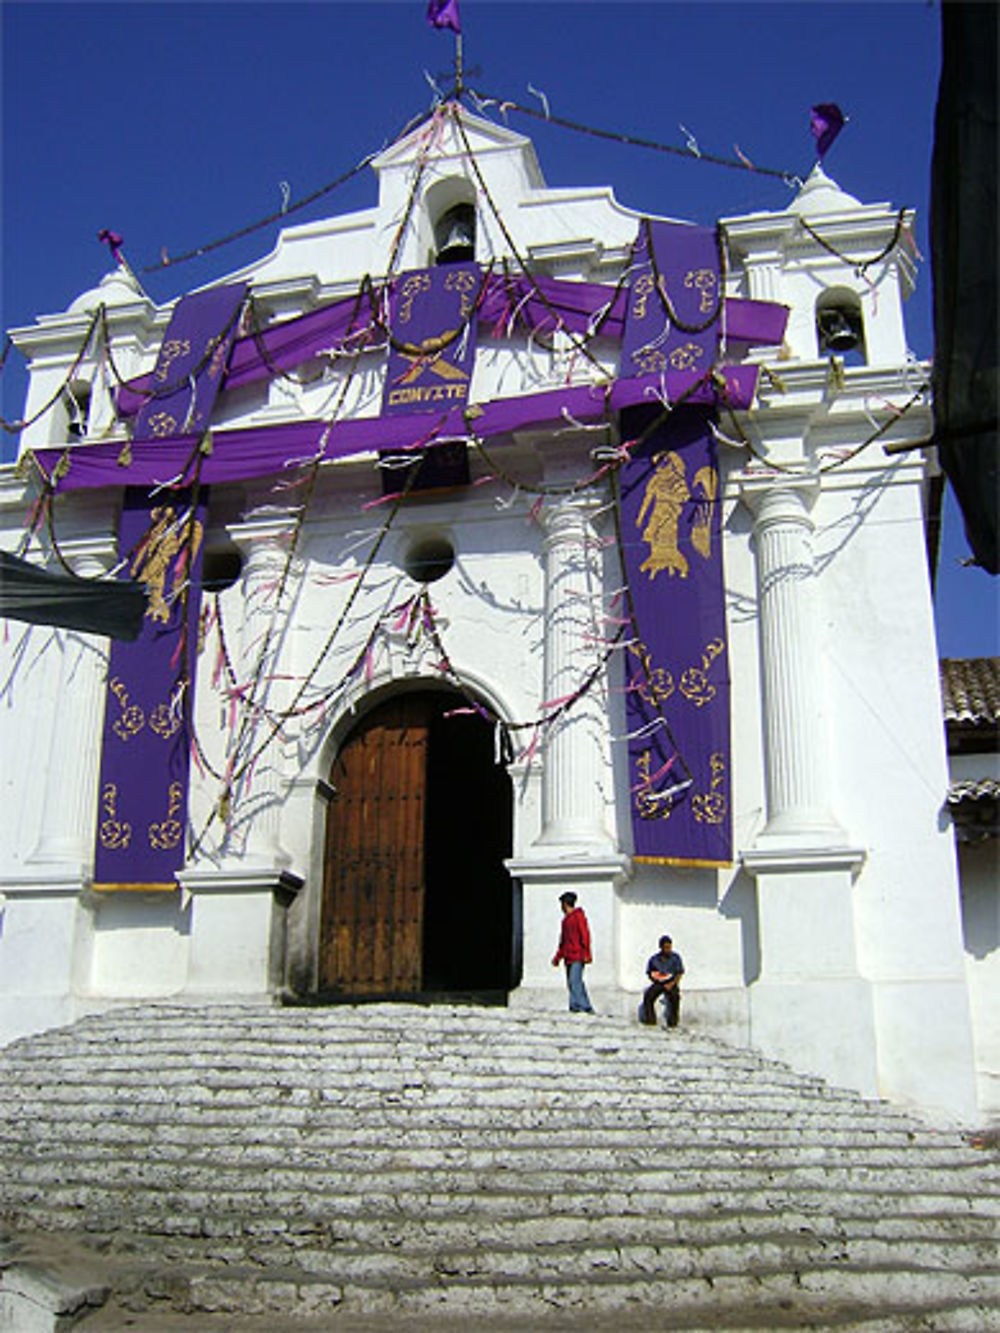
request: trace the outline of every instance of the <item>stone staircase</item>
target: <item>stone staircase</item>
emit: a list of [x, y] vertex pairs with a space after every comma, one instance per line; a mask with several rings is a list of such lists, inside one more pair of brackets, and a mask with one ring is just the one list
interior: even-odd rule
[[296, 1009], [233, 1004], [204, 1007], [153, 1005], [111, 1012], [14, 1043], [0, 1052], [0, 1329], [7, 1333], [125, 1329], [268, 1330], [602, 1329], [887, 1331], [1000, 1329], [1000, 1157], [911, 1117], [686, 1030], [651, 1030], [609, 1017], [442, 1006], [390, 1005]]

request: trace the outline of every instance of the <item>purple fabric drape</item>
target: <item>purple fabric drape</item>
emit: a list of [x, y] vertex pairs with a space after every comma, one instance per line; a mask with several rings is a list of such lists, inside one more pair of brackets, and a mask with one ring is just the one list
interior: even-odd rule
[[138, 410], [133, 435], [135, 439], [164, 438], [185, 433], [198, 433], [207, 428], [224, 373], [235, 334], [237, 318], [246, 294], [246, 283], [217, 287], [183, 296], [174, 309], [141, 405]]
[[[621, 472], [621, 519], [626, 566], [640, 642], [628, 649], [625, 670], [628, 769], [634, 852], [639, 861], [723, 864], [731, 861], [729, 674], [723, 579], [721, 517], [716, 447], [710, 431], [712, 408], [679, 407], [651, 433]], [[648, 409], [634, 409], [631, 429], [647, 426]]]
[[390, 301], [391, 340], [382, 408], [384, 416], [441, 411], [468, 402], [476, 348], [476, 305], [484, 278], [476, 264], [451, 264], [403, 274], [395, 284]]
[[[576, 335], [585, 335], [599, 322], [600, 334], [615, 342], [622, 338], [628, 292], [600, 284], [566, 281], [550, 278], [488, 274], [477, 316], [479, 325], [492, 337], [551, 331], [558, 327]], [[377, 344], [383, 335], [377, 320], [378, 294], [365, 292], [271, 326], [235, 342], [222, 388], [224, 393], [295, 369], [323, 352], [352, 350]], [[728, 298], [724, 307], [729, 346], [780, 345], [788, 318], [788, 308], [774, 303]], [[151, 373], [132, 380], [118, 391], [118, 411], [124, 416], [135, 415], [149, 391]]]
[[[628, 406], [650, 401], [665, 388], [671, 402], [690, 394], [688, 401], [697, 404], [715, 403], [718, 390], [709, 380], [689, 372], [668, 372], [666, 376], [653, 375], [613, 381], [609, 385], [567, 388], [433, 413], [347, 420], [330, 425], [321, 421], [304, 421], [264, 427], [212, 431], [212, 452], [201, 460], [201, 480], [206, 484], [228, 482], [279, 473], [315, 460], [343, 458], [367, 452], [414, 449], [437, 440], [468, 436], [470, 431], [496, 445], [515, 430], [551, 426], [570, 430], [572, 422], [593, 423]], [[132, 443], [128, 467], [120, 465], [121, 442], [109, 442], [64, 449], [37, 450], [34, 456], [50, 479], [64, 456], [70, 467], [53, 485], [57, 492], [126, 485], [179, 486], [191, 479], [198, 454], [198, 436]], [[730, 366], [721, 368], [727, 399], [734, 408], [747, 408], [753, 400], [758, 372], [756, 366]]]
[[638, 860], [719, 864], [731, 860], [728, 653], [726, 632], [718, 471], [712, 425], [714, 405], [677, 404], [669, 389], [670, 372], [706, 370], [717, 364], [722, 310], [722, 275], [714, 232], [709, 229], [645, 221], [637, 246], [622, 346], [622, 364], [661, 378], [674, 410], [658, 419], [650, 408], [632, 408], [622, 415], [622, 432], [639, 440], [620, 474], [622, 546], [636, 642], [629, 649], [625, 675], [629, 781], [634, 852]]
[[643, 219], [636, 247], [622, 345], [621, 372], [633, 374], [664, 373], [668, 370], [707, 371], [718, 359], [722, 294], [715, 229]]
[[[109, 660], [98, 796], [95, 885], [99, 889], [129, 888], [174, 889], [176, 872], [183, 864], [187, 811], [190, 734], [185, 717], [194, 700], [177, 696], [185, 655], [196, 653], [202, 533], [205, 521], [204, 490], [192, 514], [190, 495], [177, 493], [152, 504], [143, 489], [127, 489], [119, 529], [119, 551], [129, 575], [144, 585], [149, 600], [139, 636], [133, 643], [113, 642]], [[187, 582], [187, 595], [179, 595]]]

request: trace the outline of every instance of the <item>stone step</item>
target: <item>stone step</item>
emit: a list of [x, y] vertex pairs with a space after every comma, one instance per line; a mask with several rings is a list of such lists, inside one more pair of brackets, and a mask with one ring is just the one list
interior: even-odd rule
[[[209, 1150], [202, 1142], [173, 1142], [156, 1137], [127, 1151], [121, 1140], [100, 1139], [87, 1145], [87, 1166], [106, 1164], [111, 1169], [140, 1169], [153, 1164], [252, 1172], [280, 1170], [282, 1165], [310, 1173], [327, 1168], [333, 1151], [342, 1170], [442, 1169], [450, 1171], [536, 1173], [557, 1169], [573, 1171], [585, 1151], [588, 1170], [628, 1172], [654, 1169], [663, 1159], [662, 1143], [613, 1145], [603, 1138], [596, 1147], [578, 1133], [571, 1141], [482, 1146], [419, 1144], [408, 1135], [405, 1143], [389, 1146], [377, 1141], [377, 1131], [361, 1138], [358, 1130], [345, 1145], [344, 1136], [313, 1135], [279, 1138], [270, 1144], [216, 1145]], [[800, 1138], [798, 1142], [727, 1145], [716, 1142], [671, 1143], [670, 1175], [689, 1169], [744, 1171], [764, 1164], [772, 1172], [818, 1166], [837, 1166], [843, 1158], [843, 1145], [811, 1142]], [[856, 1172], [888, 1168], [929, 1172], [935, 1169], [960, 1170], [953, 1145], [892, 1147], [870, 1144], [851, 1148], [851, 1169]], [[45, 1142], [32, 1141], [30, 1130], [24, 1138], [0, 1136], [0, 1144], [13, 1169], [75, 1162], [61, 1136]], [[968, 1166], [990, 1178], [997, 1178], [968, 1152]]]
[[[587, 1308], [615, 1319], [618, 1313], [643, 1309], [671, 1322], [646, 1326], [674, 1329], [672, 1312], [678, 1308], [702, 1317], [717, 1305], [741, 1310], [743, 1316], [787, 1305], [807, 1319], [797, 1327], [823, 1328], [816, 1320], [829, 1305], [863, 1304], [909, 1312], [909, 1323], [897, 1323], [896, 1328], [938, 1330], [940, 1324], [923, 1322], [923, 1312], [953, 1302], [977, 1317], [976, 1333], [1000, 1327], [1000, 1279], [993, 1273], [973, 1275], [936, 1270], [883, 1273], [856, 1272], [834, 1264], [802, 1274], [766, 1271], [752, 1275], [720, 1273], [707, 1282], [703, 1277], [663, 1277], [637, 1270], [631, 1278], [599, 1268], [586, 1274]], [[194, 1312], [240, 1312], [311, 1315], [328, 1313], [389, 1314], [415, 1323], [400, 1326], [431, 1330], [439, 1318], [488, 1319], [516, 1314], [528, 1318], [570, 1309], [569, 1321], [575, 1328], [578, 1303], [573, 1301], [574, 1285], [559, 1277], [548, 1281], [447, 1276], [433, 1286], [354, 1281], [345, 1284], [314, 1281], [236, 1271], [191, 1276], [185, 1295]], [[337, 1327], [336, 1317], [325, 1327]], [[771, 1326], [758, 1322], [758, 1330]]]
[[[627, 1080], [634, 1091], [662, 1096], [663, 1073], [578, 1061], [540, 1071], [525, 1060], [504, 1060], [500, 1071], [495, 1062], [482, 1058], [463, 1062], [445, 1059], [426, 1065], [352, 1060], [344, 1064], [323, 1060], [309, 1060], [299, 1056], [292, 1065], [301, 1084], [312, 1087], [384, 1089], [401, 1085], [502, 1088], [515, 1083], [544, 1091], [564, 1087], [571, 1077], [574, 1089], [599, 1090], [615, 1079]], [[187, 1052], [184, 1061], [149, 1060], [140, 1067], [120, 1061], [53, 1063], [46, 1068], [32, 1068], [21, 1082], [21, 1089], [43, 1097], [55, 1089], [78, 1087], [129, 1090], [153, 1086], [184, 1087], [203, 1083], [210, 1087], [245, 1086], [250, 1072], [262, 1087], [283, 1080], [289, 1068], [289, 1059], [214, 1060], [197, 1051]], [[744, 1080], [742, 1097], [769, 1096], [786, 1089], [800, 1099], [858, 1105], [849, 1099], [828, 1095], [822, 1084], [802, 1086], [787, 1075], [770, 1079]], [[683, 1088], [726, 1097], [734, 1082], [721, 1071], [684, 1070], [682, 1081]]]
[[[263, 1160], [268, 1153], [345, 1151], [373, 1151], [385, 1147], [388, 1123], [381, 1113], [372, 1125], [356, 1118], [331, 1125], [326, 1116], [309, 1118], [299, 1125], [246, 1125], [238, 1119], [179, 1123], [171, 1117], [135, 1114], [127, 1120], [99, 1117], [48, 1122], [33, 1114], [0, 1121], [0, 1153], [32, 1150], [41, 1156], [65, 1145], [87, 1144], [88, 1150], [141, 1149], [171, 1154], [190, 1151], [191, 1146], [236, 1154], [241, 1158]], [[819, 1127], [813, 1137], [784, 1121], [758, 1127], [686, 1119], [678, 1124], [679, 1117], [665, 1125], [672, 1152], [723, 1150], [762, 1153], [787, 1149], [841, 1154], [900, 1153], [902, 1161], [917, 1163], [916, 1154], [929, 1153], [952, 1162], [959, 1153], [973, 1153], [954, 1135], [933, 1132]], [[626, 1151], [638, 1158], [663, 1153], [660, 1133], [638, 1133], [617, 1123], [564, 1126], [559, 1123], [508, 1127], [489, 1122], [476, 1126], [465, 1125], [449, 1132], [447, 1149], [442, 1149], [440, 1127], [406, 1123], [406, 1143], [409, 1149], [424, 1150], [517, 1150], [530, 1148], [555, 1152], [578, 1151], [591, 1147], [598, 1128], [600, 1148]]]
[[279, 1333], [279, 1321], [321, 1316], [324, 1329], [352, 1316], [384, 1316], [399, 1328], [466, 1331], [473, 1321], [527, 1333], [554, 1310], [601, 1328], [644, 1310], [664, 1313], [670, 1327], [731, 1329], [728, 1312], [758, 1329], [847, 1327], [881, 1319], [884, 1328], [983, 1331], [1000, 1325], [1000, 1162], [898, 1111], [699, 1036], [643, 1030], [626, 1021], [417, 1006], [370, 1006], [313, 1011], [244, 1006], [142, 1006], [20, 1041], [0, 1053], [0, 1212], [12, 1225], [87, 1238], [113, 1270], [112, 1297], [146, 1315], [153, 1309], [204, 1333], [228, 1312]]
[[[906, 1238], [919, 1242], [946, 1239], [951, 1242], [996, 1244], [996, 1220], [964, 1212], [890, 1216], [873, 1208], [867, 1215], [838, 1210], [836, 1219], [816, 1208], [811, 1212], [786, 1206], [754, 1207], [746, 1203], [739, 1211], [699, 1211], [699, 1201], [693, 1196], [682, 1196], [670, 1213], [596, 1215], [570, 1211], [531, 1216], [491, 1216], [479, 1220], [476, 1230], [477, 1244], [513, 1247], [580, 1243], [599, 1235], [604, 1243], [671, 1245], [704, 1245], [801, 1234], [835, 1244], [842, 1240], [879, 1240], [888, 1244]], [[237, 1237], [210, 1235], [213, 1219], [198, 1237], [175, 1236], [155, 1238], [157, 1252], [171, 1258], [204, 1258], [207, 1252], [225, 1262], [237, 1262], [246, 1245], [273, 1245], [300, 1252], [317, 1243], [393, 1249], [412, 1242], [424, 1247], [456, 1249], [469, 1243], [469, 1220], [467, 1214], [405, 1217], [398, 1208], [378, 1213], [370, 1205], [367, 1211], [340, 1215], [324, 1211], [322, 1217], [289, 1219], [277, 1213], [242, 1219]], [[127, 1238], [113, 1241], [115, 1250], [133, 1243]], [[142, 1245], [147, 1248], [154, 1239], [144, 1235]]]
[[679, 1280], [707, 1273], [715, 1280], [753, 1272], [756, 1276], [794, 1272], [801, 1277], [836, 1266], [860, 1274], [868, 1270], [879, 1275], [911, 1275], [920, 1278], [929, 1273], [945, 1274], [953, 1280], [964, 1274], [969, 1281], [993, 1276], [995, 1294], [1000, 1298], [1000, 1279], [995, 1270], [996, 1251], [987, 1243], [911, 1242], [902, 1261], [898, 1245], [873, 1239], [831, 1241], [802, 1235], [745, 1238], [740, 1242], [665, 1244], [588, 1241], [517, 1248], [503, 1245], [426, 1249], [412, 1244], [381, 1250], [346, 1245], [291, 1249], [269, 1242], [246, 1247], [240, 1260], [242, 1267], [254, 1264], [276, 1272], [282, 1266], [293, 1279], [296, 1270], [335, 1284], [377, 1282], [400, 1288], [456, 1279], [469, 1280], [581, 1283], [591, 1276]]
[[[593, 1219], [613, 1212], [623, 1216], [642, 1216], [649, 1211], [649, 1193], [621, 1188], [597, 1193], [514, 1189], [484, 1191], [462, 1184], [436, 1191], [413, 1188], [402, 1195], [377, 1180], [368, 1188], [339, 1189], [323, 1180], [306, 1189], [298, 1185], [286, 1189], [268, 1182], [195, 1186], [166, 1181], [146, 1186], [109, 1181], [87, 1184], [19, 1180], [15, 1174], [3, 1189], [6, 1215], [23, 1225], [44, 1214], [46, 1225], [86, 1226], [91, 1232], [125, 1225], [159, 1234], [241, 1235], [247, 1222], [280, 1217], [290, 1226], [321, 1226], [325, 1217], [389, 1215], [408, 1223], [433, 1218], [460, 1218], [478, 1230], [486, 1221], [555, 1216], [570, 1209], [578, 1216]], [[854, 1186], [819, 1191], [814, 1184], [763, 1183], [722, 1186], [679, 1184], [670, 1204], [680, 1215], [702, 1216], [735, 1208], [761, 1213], [790, 1209], [806, 1213], [828, 1210], [835, 1216], [905, 1218], [948, 1214], [960, 1218], [970, 1214], [996, 1224], [1000, 1211], [995, 1198], [979, 1204], [959, 1189], [933, 1189], [913, 1201], [908, 1189]]]
[[[641, 1218], [649, 1213], [649, 1197], [620, 1191], [590, 1192], [581, 1188], [571, 1194], [457, 1190], [435, 1194], [382, 1194], [373, 1190], [341, 1193], [316, 1187], [306, 1195], [300, 1190], [281, 1190], [259, 1183], [243, 1188], [188, 1190], [167, 1187], [141, 1195], [115, 1185], [26, 1187], [13, 1176], [4, 1186], [7, 1212], [34, 1215], [46, 1210], [47, 1225], [60, 1215], [86, 1213], [96, 1230], [101, 1219], [109, 1220], [113, 1229], [138, 1219], [157, 1233], [232, 1236], [255, 1233], [275, 1219], [284, 1219], [284, 1231], [311, 1232], [324, 1227], [326, 1218], [388, 1217], [399, 1222], [458, 1219], [475, 1225], [559, 1216], [571, 1209], [574, 1216], [595, 1219], [612, 1215]], [[808, 1216], [860, 1219], [925, 1220], [936, 1217], [973, 1218], [997, 1232], [1000, 1210], [994, 1197], [984, 1199], [964, 1193], [852, 1188], [831, 1192], [817, 1191], [811, 1184], [803, 1188], [746, 1185], [740, 1188], [674, 1190], [669, 1197], [672, 1217], [728, 1216], [735, 1210], [757, 1217], [787, 1209]]]
[[[30, 1102], [12, 1112], [0, 1107], [0, 1122], [17, 1128], [17, 1134], [56, 1134], [60, 1126], [97, 1137], [119, 1125], [152, 1129], [173, 1126], [181, 1134], [234, 1132], [244, 1142], [278, 1124], [286, 1134], [322, 1132], [338, 1135], [369, 1125], [368, 1112], [373, 1114], [374, 1124], [389, 1133], [420, 1131], [455, 1134], [486, 1133], [499, 1121], [505, 1130], [527, 1133], [565, 1127], [570, 1113], [564, 1104], [543, 1106], [465, 1105], [459, 1103], [425, 1106], [415, 1099], [397, 1099], [363, 1110], [340, 1103], [281, 1103], [279, 1117], [262, 1117], [259, 1104], [209, 1103], [178, 1104], [165, 1098], [155, 1104], [125, 1103], [108, 1107], [83, 1101], [63, 1104], [58, 1115], [43, 1121], [37, 1104]], [[638, 1139], [649, 1134], [655, 1142], [708, 1126], [720, 1140], [735, 1132], [767, 1133], [793, 1125], [804, 1136], [852, 1133], [860, 1128], [854, 1116], [797, 1113], [797, 1108], [785, 1106], [768, 1110], [741, 1111], [739, 1106], [723, 1109], [685, 1107], [683, 1100], [675, 1111], [662, 1103], [644, 1110], [628, 1109], [629, 1133]], [[621, 1129], [623, 1097], [584, 1108], [583, 1122], [595, 1137]], [[956, 1144], [956, 1152], [968, 1153], [968, 1147]], [[878, 1121], [870, 1133], [881, 1135]]]
[[[338, 1153], [335, 1165], [323, 1154], [316, 1163], [301, 1161], [267, 1167], [267, 1189], [280, 1190], [311, 1189], [321, 1181], [326, 1189], [345, 1193], [362, 1190], [432, 1194], [457, 1189], [506, 1192], [512, 1185], [527, 1193], [572, 1193], [578, 1185], [582, 1163], [579, 1154], [557, 1164], [529, 1153], [525, 1157], [494, 1155], [492, 1160], [469, 1166], [459, 1161], [419, 1160], [402, 1146], [391, 1153], [399, 1162], [376, 1155], [355, 1165], [348, 1152]], [[790, 1188], [810, 1186], [827, 1190], [868, 1186], [891, 1192], [913, 1187], [913, 1171], [893, 1161], [886, 1165], [831, 1161], [827, 1154], [807, 1161], [781, 1159], [746, 1161], [739, 1153], [720, 1159], [705, 1155], [697, 1164], [672, 1162], [656, 1166], [625, 1162], [603, 1163], [599, 1146], [586, 1159], [587, 1180], [591, 1188], [637, 1194], [703, 1186], [720, 1189], [743, 1183]], [[207, 1155], [189, 1154], [174, 1162], [111, 1156], [101, 1181], [140, 1188], [215, 1188], [239, 1187], [243, 1176], [257, 1173]], [[944, 1193], [968, 1191], [990, 1185], [1000, 1196], [1000, 1166], [967, 1160], [919, 1166], [922, 1189]], [[14, 1153], [7, 1160], [15, 1184], [64, 1183], [93, 1180], [90, 1157], [48, 1159]]]

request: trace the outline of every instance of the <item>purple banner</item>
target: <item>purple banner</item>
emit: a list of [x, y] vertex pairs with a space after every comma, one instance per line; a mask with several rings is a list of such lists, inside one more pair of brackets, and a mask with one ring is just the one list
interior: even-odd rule
[[[729, 676], [721, 544], [722, 540], [716, 446], [710, 431], [711, 409], [684, 406], [659, 423], [621, 472], [621, 525], [637, 642], [628, 650], [625, 669], [629, 784], [635, 857], [641, 861], [716, 865], [731, 862]], [[628, 430], [638, 435], [653, 417], [647, 408], [628, 412]]]
[[189, 494], [174, 492], [152, 504], [144, 490], [128, 489], [125, 496], [119, 532], [119, 555], [127, 562], [123, 573], [146, 586], [148, 605], [139, 637], [133, 643], [113, 642], [109, 662], [98, 801], [95, 877], [96, 889], [173, 889], [175, 872], [183, 865], [187, 811], [190, 734], [187, 719], [192, 703], [193, 679], [183, 692], [178, 687], [187, 676], [187, 659], [196, 653], [202, 536], [204, 531], [205, 491], [192, 512]]
[[715, 229], [642, 219], [637, 243], [622, 345], [621, 374], [665, 374], [668, 370], [707, 373], [718, 359], [719, 319], [722, 308], [721, 278]]
[[207, 428], [235, 335], [238, 317], [246, 292], [245, 283], [217, 287], [183, 296], [174, 309], [152, 373], [147, 381], [146, 398], [136, 415], [134, 439], [164, 438], [189, 433], [199, 434]]
[[390, 351], [382, 411], [386, 415], [441, 411], [468, 403], [476, 346], [476, 311], [483, 283], [482, 271], [474, 264], [449, 264], [400, 275], [390, 298]]
[[[314, 419], [270, 426], [212, 431], [213, 452], [202, 459], [200, 476], [205, 485], [267, 476], [304, 465], [317, 457], [333, 459], [371, 452], [425, 447], [439, 440], [467, 437], [471, 425], [477, 435], [497, 445], [516, 430], [566, 424], [567, 416], [576, 421], [593, 422], [631, 405], [647, 402], [665, 386], [671, 402], [685, 395], [686, 403], [714, 404], [718, 393], [713, 382], [688, 372], [668, 372], [665, 379], [660, 375], [617, 380], [608, 387], [576, 386], [475, 405], [475, 413], [466, 420], [465, 409], [455, 408], [436, 414], [359, 418], [332, 424]], [[121, 465], [121, 442], [112, 441], [77, 447], [37, 450], [32, 455], [57, 493], [103, 487], [177, 485], [191, 480], [198, 455], [198, 438], [192, 436], [132, 443], [129, 466]], [[721, 367], [728, 403], [739, 410], [752, 405], [759, 371], [755, 365]]]
[[[618, 342], [623, 334], [627, 291], [600, 284], [561, 280], [537, 274], [530, 282], [524, 275], [493, 274], [487, 275], [476, 321], [495, 337], [560, 329], [583, 336], [599, 325], [601, 335]], [[286, 372], [327, 351], [356, 350], [379, 340], [377, 291], [367, 295], [347, 297], [301, 316], [268, 326], [258, 333], [235, 340], [222, 388], [223, 393]], [[738, 354], [751, 345], [779, 345], [783, 339], [789, 312], [786, 305], [728, 297], [724, 306], [728, 346]], [[135, 415], [148, 397], [154, 373], [150, 372], [130, 381], [117, 392], [117, 409], [122, 416]]]

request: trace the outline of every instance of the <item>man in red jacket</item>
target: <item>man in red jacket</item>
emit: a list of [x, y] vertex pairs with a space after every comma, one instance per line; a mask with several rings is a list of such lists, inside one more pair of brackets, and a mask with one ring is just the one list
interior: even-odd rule
[[559, 899], [563, 915], [559, 945], [553, 960], [553, 967], [565, 962], [570, 1012], [594, 1013], [593, 1008], [583, 980], [583, 967], [592, 961], [589, 926], [583, 909], [576, 906], [577, 894], [568, 891], [562, 894]]

